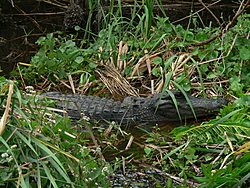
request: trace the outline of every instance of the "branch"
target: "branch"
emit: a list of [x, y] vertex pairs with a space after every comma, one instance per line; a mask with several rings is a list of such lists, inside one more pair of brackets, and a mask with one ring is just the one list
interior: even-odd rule
[[[244, 2], [243, 0], [237, 12], [237, 13], [233, 18], [231, 22], [227, 25], [226, 26], [225, 28], [216, 35], [213, 37], [205, 41], [198, 43], [190, 44], [185, 46], [187, 47], [202, 46], [207, 44], [213, 41], [218, 38], [223, 34], [225, 33], [232, 27], [236, 24], [237, 20], [237, 19], [248, 7], [250, 3], [250, 0], [248, 0], [247, 3], [243, 6], [243, 3]], [[244, 7], [242, 8], [241, 12], [240, 9], [242, 6]]]
[[217, 22], [221, 29], [223, 28], [219, 20], [218, 19], [213, 13], [202, 1], [203, 0], [198, 0], [204, 7], [214, 18]]

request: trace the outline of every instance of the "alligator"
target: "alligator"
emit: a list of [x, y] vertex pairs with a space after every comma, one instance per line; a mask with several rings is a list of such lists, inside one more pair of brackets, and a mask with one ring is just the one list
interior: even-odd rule
[[205, 116], [215, 113], [215, 109], [220, 109], [223, 105], [227, 105], [228, 101], [225, 98], [219, 99], [197, 98], [187, 94], [184, 95], [180, 90], [170, 90], [170, 91], [153, 95], [151, 98], [138, 97], [132, 96], [126, 97], [121, 101], [115, 101], [111, 99], [82, 95], [67, 95], [56, 92], [43, 93], [42, 95], [55, 100], [55, 104], [57, 108], [66, 110], [71, 119], [78, 120], [85, 116], [89, 117], [91, 120], [95, 120], [107, 122], [115, 122], [122, 125], [134, 124], [136, 125], [148, 123], [153, 124], [157, 124], [165, 122], [181, 121], [183, 120]]

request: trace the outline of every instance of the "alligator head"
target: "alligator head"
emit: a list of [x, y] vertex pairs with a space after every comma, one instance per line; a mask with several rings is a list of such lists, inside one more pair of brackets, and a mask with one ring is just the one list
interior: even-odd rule
[[[221, 108], [223, 105], [227, 105], [228, 101], [229, 100], [223, 99], [215, 99], [199, 98], [186, 94], [186, 98], [181, 91], [177, 90], [173, 90], [171, 91], [175, 99], [172, 98], [168, 92], [166, 92], [162, 95], [161, 93], [153, 96], [153, 103], [152, 105], [154, 109], [155, 107], [155, 114], [159, 115], [166, 121], [177, 121], [204, 116], [215, 113], [214, 110]], [[187, 102], [190, 101], [190, 104]], [[175, 100], [176, 102], [173, 101]]]

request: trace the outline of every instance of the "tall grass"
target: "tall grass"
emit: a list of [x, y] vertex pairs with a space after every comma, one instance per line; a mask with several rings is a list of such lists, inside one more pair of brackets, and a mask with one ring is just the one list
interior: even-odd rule
[[[56, 115], [51, 119], [45, 110], [35, 107], [42, 102], [31, 96], [23, 97], [15, 85], [14, 87], [11, 102], [11, 108], [9, 115], [8, 123], [4, 127], [3, 133], [0, 137], [0, 153], [1, 157], [0, 162], [1, 166], [0, 173], [0, 185], [6, 187], [58, 187], [62, 186], [79, 187], [91, 187], [99, 185], [107, 188], [106, 177], [106, 172], [102, 172], [103, 168], [108, 165], [105, 161], [101, 160], [92, 161], [96, 158], [89, 155], [90, 150], [82, 144], [82, 140], [87, 139], [84, 137], [77, 141], [74, 135], [76, 130], [72, 130], [70, 122], [61, 117]], [[6, 88], [0, 94], [1, 98], [0, 105], [5, 105], [5, 94], [8, 90], [7, 84], [15, 84], [7, 81], [3, 80], [0, 83], [1, 88]], [[74, 147], [75, 152], [71, 152]]]
[[145, 13], [146, 17], [145, 22], [146, 35], [148, 38], [150, 34], [150, 30], [152, 26], [153, 18], [154, 17], [153, 14], [153, 9], [154, 1], [150, 0], [146, 0], [146, 5], [144, 5]]
[[[76, 87], [77, 92], [85, 93], [88, 89], [91, 93], [105, 90], [105, 85], [94, 77], [98, 68], [108, 67], [110, 72], [106, 72], [106, 78], [113, 79], [111, 83], [119, 82], [120, 85], [132, 88], [136, 86], [142, 92], [147, 94], [176, 89], [187, 91], [193, 89], [197, 93], [205, 89], [210, 95], [219, 95], [224, 92], [223, 88], [226, 83], [226, 92], [238, 99], [234, 107], [219, 111], [225, 118], [220, 118], [215, 123], [193, 128], [181, 127], [177, 136], [181, 141], [173, 142], [165, 147], [166, 141], [154, 146], [155, 138], [158, 134], [147, 140], [147, 152], [151, 151], [156, 153], [154, 161], [165, 161], [158, 166], [164, 170], [173, 168], [175, 172], [179, 171], [180, 176], [192, 179], [195, 172], [188, 176], [189, 171], [197, 161], [196, 151], [205, 150], [204, 159], [212, 151], [205, 148], [209, 142], [220, 143], [222, 138], [215, 134], [222, 134], [227, 131], [243, 134], [249, 134], [248, 128], [249, 120], [243, 120], [249, 118], [248, 95], [243, 95], [245, 88], [249, 86], [249, 49], [248, 40], [244, 40], [249, 36], [249, 15], [239, 17], [240, 24], [230, 30], [229, 35], [225, 34], [223, 39], [229, 43], [222, 46], [220, 39], [201, 47], [189, 47], [196, 42], [201, 42], [209, 37], [217, 29], [207, 28], [184, 29], [181, 25], [172, 25], [167, 17], [154, 16], [153, 12], [154, 4], [162, 5], [161, 1], [135, 1], [131, 10], [131, 18], [124, 18], [123, 5], [121, 0], [111, 0], [108, 8], [104, 7], [101, 0], [90, 0], [89, 5], [89, 14], [84, 37], [89, 46], [85, 49], [80, 49], [72, 38], [56, 36], [49, 34], [38, 41], [42, 48], [30, 62], [35, 66], [31, 66], [23, 72], [24, 80], [40, 88], [40, 83], [50, 83], [47, 85], [57, 85], [62, 84], [70, 88], [64, 79], [72, 76], [76, 82], [80, 79], [82, 84], [67, 82]], [[103, 169], [107, 169], [112, 173], [111, 165], [98, 156], [99, 148], [93, 145], [90, 150], [87, 144], [89, 140], [88, 133], [84, 133], [79, 127], [72, 127], [70, 120], [40, 108], [36, 108], [41, 102], [36, 97], [23, 96], [14, 84], [13, 95], [8, 97], [8, 81], [0, 81], [0, 104], [1, 122], [3, 133], [0, 139], [1, 165], [0, 186], [9, 187], [61, 187], [65, 186], [74, 187], [108, 187], [106, 182], [108, 173]], [[240, 128], [221, 125], [222, 121], [238, 121], [234, 125], [243, 124]], [[97, 34], [91, 30], [92, 21], [97, 19]], [[241, 185], [249, 176], [249, 171], [245, 176], [239, 179]], [[117, 84], [109, 84], [116, 90], [123, 91]], [[210, 157], [214, 157], [218, 151], [224, 154], [224, 150], [217, 149]], [[241, 110], [234, 109], [243, 105], [245, 109], [241, 115]], [[177, 109], [178, 105], [173, 95], [169, 92]], [[45, 100], [46, 105], [53, 105], [53, 101]], [[204, 170], [204, 175], [214, 175], [212, 171], [208, 173]], [[200, 150], [202, 139], [206, 146]], [[107, 141], [107, 145], [116, 148], [111, 142]], [[245, 159], [240, 159], [239, 164], [244, 164]], [[119, 142], [116, 136], [112, 134], [112, 138]], [[50, 75], [57, 75], [58, 81], [54, 78]], [[183, 134], [192, 138], [182, 138]], [[224, 186], [221, 180], [217, 185]], [[139, 144], [141, 148], [145, 149], [145, 145]], [[43, 75], [44, 71], [49, 71], [47, 75]], [[224, 143], [229, 140], [222, 137]], [[228, 54], [222, 61], [223, 54]], [[35, 74], [37, 79], [30, 79]], [[11, 105], [6, 104], [11, 98]], [[215, 161], [223, 155], [218, 155]], [[129, 90], [126, 95], [132, 94]], [[231, 114], [235, 119], [230, 119]], [[214, 166], [216, 172], [218, 166]], [[209, 176], [207, 182], [211, 181]], [[165, 159], [170, 159], [170, 163]], [[112, 64], [111, 68], [107, 66]], [[7, 111], [2, 106], [6, 107]]]

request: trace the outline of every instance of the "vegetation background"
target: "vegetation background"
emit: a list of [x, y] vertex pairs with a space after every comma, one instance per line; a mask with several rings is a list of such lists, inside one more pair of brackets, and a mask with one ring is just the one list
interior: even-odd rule
[[[220, 1], [210, 3], [203, 1], [182, 2], [182, 6], [191, 7], [189, 15], [184, 18], [186, 22], [181, 25], [169, 19], [166, 12], [174, 12], [177, 5], [166, 1], [155, 0], [135, 1], [90, 1], [72, 1], [68, 4], [49, 1], [59, 6], [66, 6], [63, 23], [68, 32], [60, 31], [44, 34], [36, 42], [36, 52], [29, 62], [19, 62], [11, 80], [1, 77], [0, 110], [1, 115], [0, 130], [0, 154], [0, 185], [5, 187], [147, 187], [149, 184], [154, 187], [248, 187], [250, 174], [249, 148], [250, 128], [249, 110], [250, 98], [249, 92], [250, 24], [248, 11], [250, 1], [239, 1], [230, 17], [218, 17], [213, 14], [212, 6], [223, 5]], [[119, 100], [128, 95], [149, 96], [167, 89], [178, 89], [202, 97], [225, 97], [231, 101], [229, 105], [219, 111], [216, 117], [173, 127], [166, 125], [162, 127], [154, 127], [151, 132], [134, 130], [125, 131], [116, 126], [112, 126], [108, 129], [87, 120], [82, 120], [73, 126], [71, 120], [47, 110], [45, 106], [53, 106], [53, 101], [49, 100], [42, 101], [30, 94], [34, 92], [58, 91], [107, 97]], [[209, 22], [202, 17], [203, 9], [208, 12], [213, 21]], [[33, 19], [34, 23], [39, 29], [39, 22]], [[201, 7], [199, 11], [194, 11], [195, 6]], [[33, 34], [29, 33], [24, 37], [28, 38]], [[84, 131], [82, 127], [86, 127], [88, 131]]]

